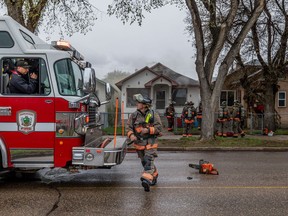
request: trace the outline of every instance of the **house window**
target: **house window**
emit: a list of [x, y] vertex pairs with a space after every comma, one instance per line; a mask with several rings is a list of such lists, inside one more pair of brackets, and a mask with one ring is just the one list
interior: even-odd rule
[[187, 89], [185, 88], [181, 88], [177, 89], [173, 89], [172, 94], [172, 101], [175, 101], [176, 102], [176, 106], [183, 106], [185, 103], [187, 99]]
[[220, 102], [220, 106], [223, 101], [227, 101], [227, 106], [233, 106], [235, 98], [235, 91], [221, 91]]
[[284, 91], [279, 91], [278, 94], [278, 107], [286, 107], [286, 92]]
[[145, 97], [146, 95], [146, 97], [150, 97], [150, 89], [144, 88], [128, 88], [126, 89], [127, 97], [126, 106], [129, 107], [135, 107], [136, 105], [136, 101], [133, 100], [133, 95], [136, 94], [141, 94]]

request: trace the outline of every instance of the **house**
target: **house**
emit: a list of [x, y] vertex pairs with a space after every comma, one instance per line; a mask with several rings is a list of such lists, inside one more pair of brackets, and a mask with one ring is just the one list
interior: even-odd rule
[[[246, 66], [245, 69], [239, 69], [232, 72], [227, 75], [224, 82], [221, 93], [220, 98], [219, 104], [226, 100], [229, 106], [233, 106], [234, 100], [238, 100], [250, 113], [251, 105], [253, 109], [254, 103], [259, 99], [257, 97], [261, 91], [255, 86], [258, 86], [262, 79], [261, 66]], [[247, 102], [245, 105], [245, 101]]]
[[[263, 116], [264, 112], [263, 97], [263, 90], [261, 84], [265, 81], [263, 77], [262, 69], [260, 65], [248, 65], [243, 69], [236, 70], [231, 73], [227, 75], [222, 89], [220, 101], [224, 100], [228, 101], [228, 106], [232, 106], [235, 99], [241, 102], [241, 103], [248, 112], [248, 117], [247, 121], [249, 127], [249, 121], [253, 122], [252, 116], [256, 117], [258, 122], [258, 129], [262, 129], [259, 127], [263, 127]], [[278, 124], [278, 127], [284, 128], [288, 128], [288, 108], [286, 104], [286, 100], [288, 89], [288, 79], [285, 77], [278, 79], [278, 90], [276, 94], [275, 101], [275, 112], [276, 124]]]
[[279, 79], [278, 86], [279, 86], [278, 91], [276, 95], [275, 102], [275, 109], [280, 117], [281, 117], [281, 128], [288, 128], [288, 112], [287, 101], [288, 83], [288, 79], [286, 78], [281, 78], [283, 79]]
[[[139, 70], [115, 84], [121, 91], [121, 99], [124, 104], [124, 113], [131, 113], [135, 111], [136, 103], [133, 99], [133, 95], [139, 93], [152, 99], [152, 106], [160, 115], [165, 113], [165, 108], [173, 101], [176, 102], [175, 107], [176, 113], [181, 113], [183, 108], [186, 101], [193, 101], [195, 107], [199, 105], [200, 99], [200, 93], [199, 82], [195, 80], [180, 74], [160, 63], [158, 63], [151, 67], [147, 66]], [[128, 117], [126, 114], [124, 118]]]

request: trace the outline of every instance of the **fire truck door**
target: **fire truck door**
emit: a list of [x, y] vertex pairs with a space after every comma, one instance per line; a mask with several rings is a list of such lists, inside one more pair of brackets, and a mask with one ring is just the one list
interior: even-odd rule
[[1, 83], [0, 106], [0, 143], [4, 144], [6, 149], [7, 155], [8, 166], [30, 168], [52, 167], [54, 164], [54, 156], [55, 122], [55, 117], [54, 98], [47, 71], [44, 60], [40, 58], [26, 59], [30, 66], [29, 71], [35, 72], [38, 76], [38, 86], [34, 94], [27, 94], [13, 93], [3, 87], [3, 82]]

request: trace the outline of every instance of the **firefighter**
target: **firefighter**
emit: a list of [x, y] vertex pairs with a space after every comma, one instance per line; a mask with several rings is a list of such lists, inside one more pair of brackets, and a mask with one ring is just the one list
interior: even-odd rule
[[9, 87], [10, 93], [27, 94], [32, 94], [36, 92], [37, 90], [38, 85], [37, 74], [33, 73], [29, 73], [30, 79], [27, 75], [29, 71], [30, 66], [29, 66], [28, 62], [21, 60], [16, 63], [16, 71], [12, 73], [11, 78], [9, 83]]
[[241, 108], [240, 104], [238, 100], [235, 100], [233, 105], [232, 110], [231, 117], [233, 121], [232, 127], [233, 133], [233, 137], [237, 138], [240, 134], [242, 138], [244, 136], [244, 132], [241, 128]]
[[194, 120], [197, 114], [196, 109], [194, 106], [194, 104], [191, 100], [190, 102], [188, 102], [186, 106], [185, 105], [182, 111], [182, 115], [181, 115], [184, 120], [185, 123], [184, 132], [182, 136], [184, 137], [188, 136], [188, 137], [192, 136], [192, 131]]
[[230, 126], [231, 121], [230, 123], [231, 118], [230, 117], [230, 113], [228, 109], [226, 101], [223, 101], [218, 111], [218, 115], [216, 127], [216, 135], [219, 136], [227, 137], [227, 133], [231, 131]]
[[146, 97], [144, 97], [140, 94], [137, 94], [132, 97], [137, 103], [137, 110], [130, 115], [127, 124], [126, 129], [128, 138], [132, 141], [134, 146], [143, 166], [144, 170], [140, 179], [145, 191], [148, 192], [150, 191], [150, 186], [156, 185], [158, 176], [158, 171], [154, 163], [154, 160], [157, 155], [157, 149], [158, 145], [157, 141], [157, 137], [161, 135], [162, 129], [162, 125], [159, 114], [150, 109], [151, 107], [152, 100]]
[[197, 118], [198, 126], [198, 130], [201, 130], [202, 116], [202, 102], [200, 101], [199, 105], [196, 110], [197, 112]]
[[165, 115], [167, 119], [168, 125], [168, 126], [167, 130], [169, 131], [173, 131], [174, 125], [175, 110], [174, 106], [175, 102], [173, 101], [168, 105], [170, 106], [166, 107], [165, 111]]
[[241, 119], [243, 118], [243, 114], [240, 113], [244, 113], [243, 108], [240, 104], [238, 100], [235, 100], [232, 108], [232, 112], [231, 117], [233, 120], [233, 127], [232, 125], [233, 133], [233, 137], [237, 138], [240, 134], [242, 138], [243, 137], [245, 136], [244, 132], [241, 127]]
[[10, 78], [12, 74], [13, 73], [17, 72], [15, 71], [15, 67], [13, 63], [10, 59], [6, 60], [4, 63], [3, 70], [3, 74], [8, 74], [9, 76]]

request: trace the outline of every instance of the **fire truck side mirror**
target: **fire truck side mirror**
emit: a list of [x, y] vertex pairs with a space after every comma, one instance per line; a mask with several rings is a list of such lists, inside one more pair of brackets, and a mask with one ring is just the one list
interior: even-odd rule
[[111, 89], [111, 87], [109, 83], [106, 83], [105, 87], [106, 99], [106, 100], [110, 100], [112, 96]]
[[91, 93], [96, 91], [96, 77], [95, 70], [92, 68], [85, 68], [83, 74], [83, 92], [87, 94]]

